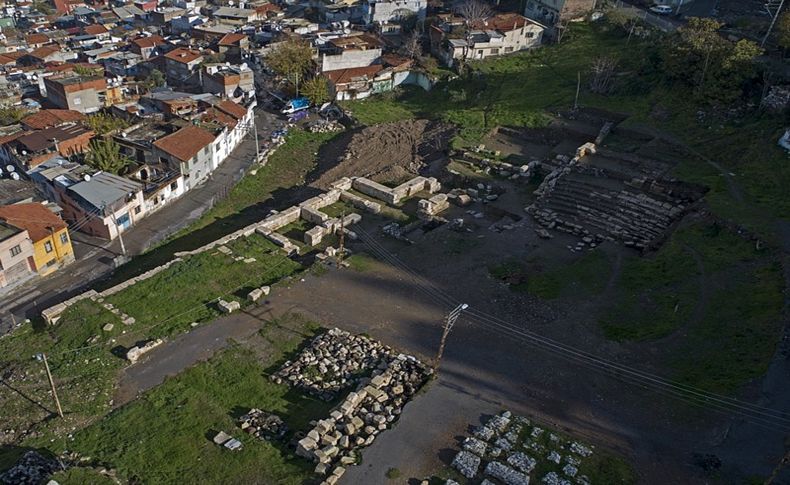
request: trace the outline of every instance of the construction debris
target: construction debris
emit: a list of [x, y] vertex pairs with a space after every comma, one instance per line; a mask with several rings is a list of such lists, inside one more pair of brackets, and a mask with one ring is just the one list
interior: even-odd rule
[[288, 427], [279, 416], [254, 408], [247, 413], [239, 418], [238, 422], [241, 429], [262, 440], [273, 441], [282, 439], [288, 431]]

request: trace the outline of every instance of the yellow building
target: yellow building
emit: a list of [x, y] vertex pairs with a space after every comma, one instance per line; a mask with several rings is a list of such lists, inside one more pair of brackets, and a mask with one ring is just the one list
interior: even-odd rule
[[25, 203], [5, 206], [0, 206], [0, 220], [23, 230], [27, 230], [34, 249], [33, 257], [36, 271], [42, 276], [47, 275], [60, 268], [73, 262], [75, 258], [67, 225], [62, 219], [40, 203]]

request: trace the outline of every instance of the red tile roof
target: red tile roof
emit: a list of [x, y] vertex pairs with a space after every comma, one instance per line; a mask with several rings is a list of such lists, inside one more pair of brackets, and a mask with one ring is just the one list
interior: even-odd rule
[[48, 45], [36, 49], [29, 53], [32, 57], [43, 59], [61, 50], [58, 46]]
[[99, 35], [108, 32], [108, 29], [101, 25], [97, 24], [93, 24], [86, 26], [83, 30], [85, 34], [92, 35]]
[[497, 30], [501, 32], [506, 32], [524, 27], [525, 25], [530, 24], [541, 25], [521, 15], [512, 12], [495, 15], [483, 21], [470, 22], [470, 27], [481, 30]]
[[187, 64], [201, 57], [201, 53], [199, 51], [183, 48], [177, 48], [167, 53], [164, 57], [173, 61], [181, 63]]
[[218, 44], [225, 46], [234, 46], [238, 44], [242, 40], [246, 38], [246, 35], [241, 34], [237, 33], [228, 33], [219, 40]]
[[26, 35], [25, 40], [27, 44], [45, 44], [51, 41], [45, 34], [37, 33]]
[[50, 227], [55, 232], [67, 228], [67, 224], [56, 215], [40, 203], [25, 203], [6, 206], [0, 206], [0, 219], [23, 230], [27, 230], [32, 241], [37, 242], [51, 236]]
[[216, 108], [222, 111], [238, 120], [242, 119], [247, 115], [247, 110], [242, 106], [232, 101], [228, 100], [223, 100], [215, 106]]
[[322, 74], [327, 77], [331, 82], [337, 85], [349, 83], [362, 78], [368, 79], [374, 76], [383, 69], [383, 65], [372, 65], [363, 67], [326, 71]]
[[168, 43], [161, 36], [155, 35], [145, 37], [138, 37], [130, 42], [134, 44], [140, 48], [148, 48], [157, 46], [162, 45]]
[[69, 122], [77, 122], [84, 119], [85, 115], [77, 111], [64, 109], [43, 109], [38, 112], [30, 115], [22, 119], [21, 123], [32, 129], [43, 129]]
[[161, 150], [175, 157], [181, 161], [185, 161], [189, 160], [196, 155], [199, 151], [213, 142], [215, 138], [213, 134], [201, 128], [190, 125], [182, 128], [174, 133], [161, 138], [155, 141], [154, 145]]

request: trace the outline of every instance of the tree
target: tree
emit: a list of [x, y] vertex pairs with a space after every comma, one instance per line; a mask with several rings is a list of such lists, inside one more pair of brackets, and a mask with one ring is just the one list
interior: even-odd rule
[[603, 56], [595, 59], [591, 67], [590, 91], [599, 94], [608, 94], [611, 90], [613, 78], [617, 64], [617, 60], [613, 58]]
[[420, 36], [419, 32], [413, 31], [407, 36], [400, 49], [400, 52], [403, 56], [413, 60], [419, 58], [422, 54], [422, 48]]
[[131, 159], [121, 154], [120, 147], [115, 141], [110, 138], [102, 140], [97, 138], [92, 140], [90, 144], [90, 151], [86, 156], [85, 162], [90, 166], [98, 170], [109, 172], [118, 175], [127, 167], [133, 163]]
[[92, 67], [81, 65], [76, 65], [73, 72], [79, 76], [85, 77], [89, 77], [97, 75], [103, 73], [104, 69], [101, 66], [97, 67]]
[[129, 126], [129, 123], [125, 120], [115, 116], [99, 113], [86, 117], [85, 124], [98, 135], [102, 136], [125, 128]]
[[312, 105], [318, 106], [330, 100], [328, 80], [322, 76], [316, 76], [304, 83], [302, 91], [305, 96], [309, 99]]
[[0, 110], [0, 126], [6, 126], [18, 123], [19, 121], [27, 115], [26, 111], [22, 109], [14, 107], [2, 107]]
[[775, 27], [775, 30], [778, 44], [784, 51], [790, 49], [790, 11], [789, 11], [782, 14], [779, 18]]
[[163, 86], [167, 83], [163, 73], [157, 69], [153, 69], [148, 76], [145, 81], [146, 86], [150, 89]]
[[313, 54], [313, 50], [309, 43], [300, 39], [291, 39], [277, 45], [265, 58], [266, 64], [277, 74], [283, 77], [296, 86], [297, 96], [299, 89], [299, 83], [314, 70]]
[[493, 15], [493, 9], [487, 4], [479, 0], [465, 0], [455, 8], [455, 12], [462, 17], [469, 23], [486, 19]]
[[43, 1], [35, 1], [32, 5], [32, 9], [35, 10], [44, 15], [50, 15], [53, 13], [53, 9], [49, 5]]
[[735, 102], [741, 95], [747, 82], [756, 77], [755, 58], [763, 52], [753, 41], [741, 40], [736, 43], [731, 42], [719, 35], [718, 31], [722, 24], [712, 19], [690, 18], [687, 25], [679, 28], [674, 35], [670, 37], [662, 53], [662, 65], [665, 72], [669, 77], [679, 83], [695, 88], [695, 93], [705, 101], [724, 104]]

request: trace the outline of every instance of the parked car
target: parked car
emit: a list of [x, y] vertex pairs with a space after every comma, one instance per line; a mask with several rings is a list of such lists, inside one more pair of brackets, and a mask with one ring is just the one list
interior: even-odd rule
[[667, 5], [655, 5], [649, 9], [652, 12], [661, 15], [668, 15], [672, 14], [673, 10], [671, 6]]

